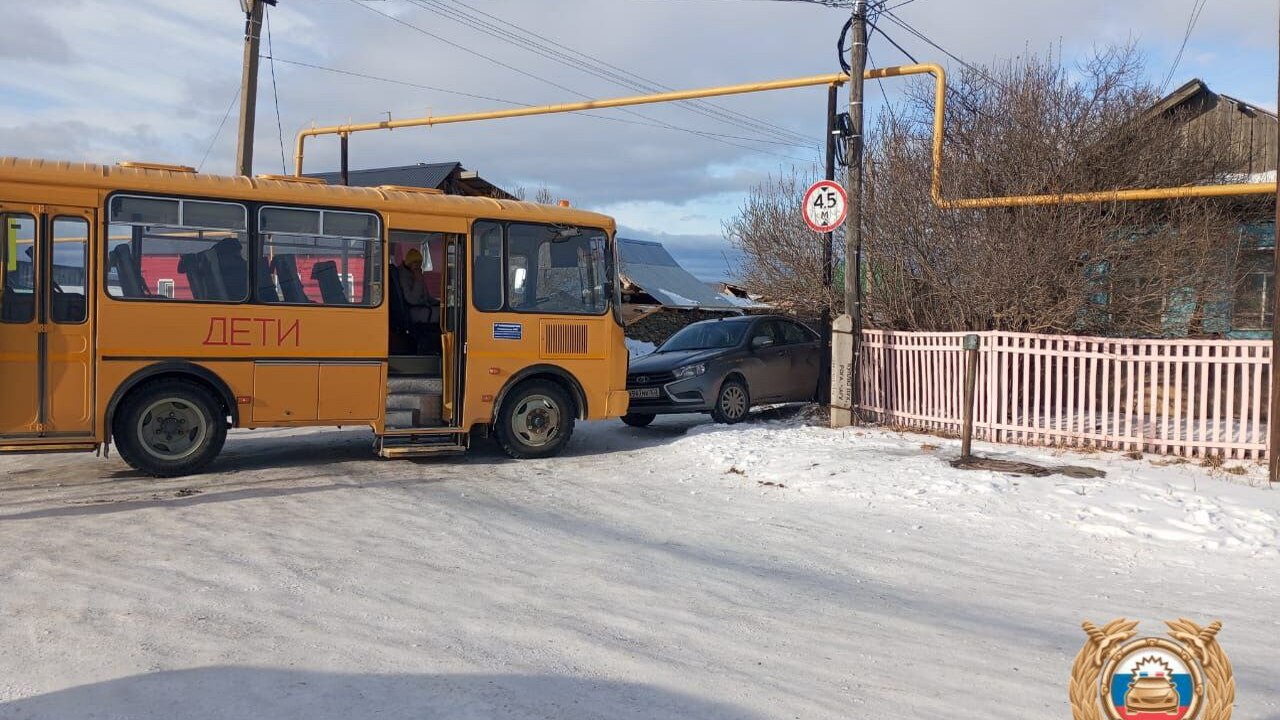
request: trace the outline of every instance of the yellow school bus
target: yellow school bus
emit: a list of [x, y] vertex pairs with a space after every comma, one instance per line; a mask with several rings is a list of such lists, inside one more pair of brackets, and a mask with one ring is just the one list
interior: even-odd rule
[[0, 274], [0, 452], [67, 452], [115, 449], [130, 466], [157, 477], [197, 473], [218, 456], [230, 428], [369, 426], [383, 458], [463, 451], [474, 434], [491, 433], [506, 452], [516, 458], [549, 457], [565, 447], [577, 420], [617, 417], [627, 412], [626, 352], [620, 314], [614, 220], [606, 216], [563, 207], [485, 198], [456, 197], [409, 187], [334, 187], [304, 177], [208, 177], [185, 167], [138, 163], [111, 166], [0, 158]]

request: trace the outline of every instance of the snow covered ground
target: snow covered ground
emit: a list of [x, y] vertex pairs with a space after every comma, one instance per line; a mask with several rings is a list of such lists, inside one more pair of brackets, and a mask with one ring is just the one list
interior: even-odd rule
[[1030, 478], [950, 469], [955, 442], [876, 430], [833, 431], [767, 415], [741, 427], [716, 427], [699, 418], [662, 418], [645, 430], [609, 423], [581, 425], [566, 458], [516, 463], [483, 446], [465, 458], [413, 462], [373, 460], [367, 432], [267, 431], [234, 434], [214, 475], [167, 481], [141, 480], [117, 460], [67, 456], [0, 458], [0, 718], [665, 718], [1069, 718], [1066, 685], [1084, 619], [1141, 618], [1143, 633], [1159, 634], [1163, 618], [1223, 619], [1222, 643], [1236, 667], [1238, 720], [1280, 719], [1280, 492], [1266, 488], [1257, 467], [1242, 477], [1187, 464], [980, 445], [988, 455], [1105, 469], [1106, 479]]

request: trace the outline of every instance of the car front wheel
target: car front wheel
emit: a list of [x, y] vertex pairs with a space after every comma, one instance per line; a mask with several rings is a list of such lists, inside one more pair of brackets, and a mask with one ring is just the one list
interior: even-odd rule
[[724, 382], [718, 394], [716, 403], [710, 414], [716, 423], [733, 424], [743, 421], [746, 417], [751, 406], [750, 393], [745, 383], [735, 379], [731, 379]]

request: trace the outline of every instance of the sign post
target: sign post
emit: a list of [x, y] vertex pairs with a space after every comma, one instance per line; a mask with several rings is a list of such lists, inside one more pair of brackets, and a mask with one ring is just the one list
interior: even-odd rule
[[827, 233], [832, 232], [843, 224], [848, 212], [848, 204], [846, 191], [842, 186], [832, 180], [820, 180], [811, 185], [805, 193], [802, 207], [804, 220], [811, 230], [818, 233]]
[[[846, 426], [851, 424], [854, 413], [854, 399], [851, 392], [854, 355], [852, 351], [852, 321], [847, 313], [834, 320], [832, 331], [830, 386], [830, 409], [834, 426]], [[818, 233], [830, 233], [842, 226], [846, 219], [848, 211], [847, 193], [841, 185], [831, 180], [821, 180], [808, 187], [802, 202], [802, 213], [808, 228]]]

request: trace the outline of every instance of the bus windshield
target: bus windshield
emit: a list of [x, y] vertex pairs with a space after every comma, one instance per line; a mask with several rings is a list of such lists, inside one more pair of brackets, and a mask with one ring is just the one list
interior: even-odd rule
[[[485, 310], [505, 310], [526, 313], [599, 315], [608, 311], [613, 295], [613, 267], [608, 235], [601, 229], [527, 223], [510, 223], [504, 227], [495, 223], [477, 223], [475, 248], [476, 306]], [[506, 277], [500, 280], [497, 272], [505, 239]], [[498, 294], [504, 289], [498, 284], [505, 280], [505, 298]]]

